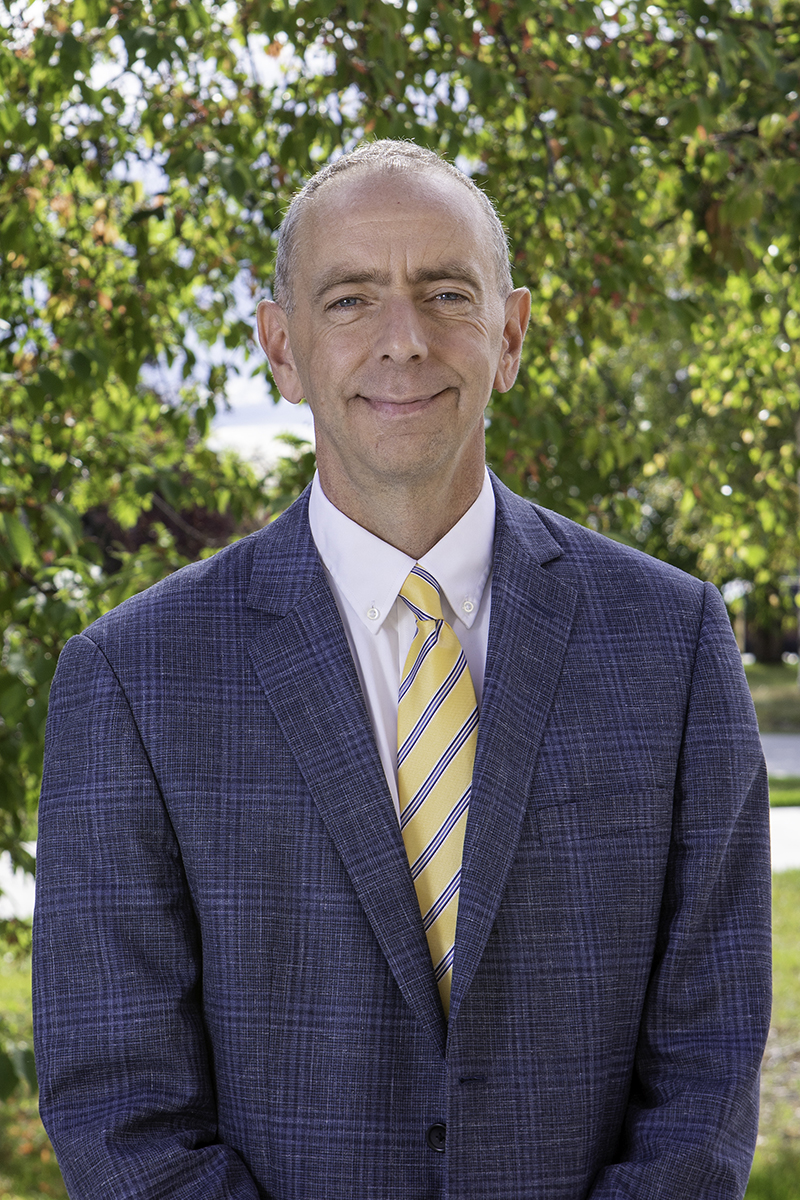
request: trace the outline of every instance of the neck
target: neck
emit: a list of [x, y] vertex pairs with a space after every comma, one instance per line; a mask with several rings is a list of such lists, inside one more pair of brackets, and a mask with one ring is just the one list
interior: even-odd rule
[[317, 461], [324, 494], [341, 512], [377, 537], [417, 560], [423, 557], [460, 519], [476, 500], [483, 486], [484, 462], [467, 474], [461, 472], [454, 478], [417, 481], [382, 481], [367, 491], [353, 486], [352, 481], [334, 472], [326, 471], [324, 461]]

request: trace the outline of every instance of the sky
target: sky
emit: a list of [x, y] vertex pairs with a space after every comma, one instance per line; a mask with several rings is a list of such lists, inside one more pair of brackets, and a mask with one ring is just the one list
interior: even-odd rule
[[313, 418], [310, 409], [304, 404], [295, 407], [281, 397], [276, 403], [264, 375], [250, 377], [243, 374], [230, 378], [227, 391], [231, 406], [230, 410], [219, 413], [213, 422], [210, 443], [214, 449], [231, 448], [257, 465], [267, 467], [286, 451], [285, 446], [275, 440], [278, 434], [287, 431], [314, 442]]

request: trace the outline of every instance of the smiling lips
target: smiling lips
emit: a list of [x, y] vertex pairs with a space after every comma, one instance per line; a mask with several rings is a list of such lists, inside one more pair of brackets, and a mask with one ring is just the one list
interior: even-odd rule
[[361, 395], [361, 399], [365, 400], [372, 409], [382, 413], [402, 415], [420, 410], [453, 389], [447, 387], [441, 390], [426, 396], [402, 398], [367, 396]]

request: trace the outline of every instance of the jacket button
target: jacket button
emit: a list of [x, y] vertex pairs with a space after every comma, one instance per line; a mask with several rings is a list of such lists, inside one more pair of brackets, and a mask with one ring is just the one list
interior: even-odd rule
[[428, 1146], [433, 1150], [441, 1153], [445, 1152], [446, 1132], [446, 1125], [437, 1123], [433, 1125], [427, 1130], [426, 1139]]

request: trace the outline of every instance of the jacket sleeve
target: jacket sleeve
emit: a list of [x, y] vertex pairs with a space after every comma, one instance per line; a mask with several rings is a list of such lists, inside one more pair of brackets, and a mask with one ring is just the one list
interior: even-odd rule
[[88, 637], [73, 638], [62, 655], [52, 692], [37, 848], [37, 892], [34, 923], [34, 1020], [41, 1112], [72, 1200], [169, 1198], [173, 1200], [254, 1200], [263, 1195], [234, 1149], [218, 1141], [214, 1093], [201, 1006], [201, 952], [199, 931], [175, 835], [128, 703], [107, 659]]
[[677, 778], [671, 846], [660, 920], [658, 945], [639, 1034], [635, 1068], [619, 1159], [600, 1172], [589, 1200], [741, 1200], [746, 1188], [757, 1133], [760, 1065], [769, 1024], [771, 994], [769, 821], [767, 780], [754, 712], [724, 604], [715, 588], [707, 585]]

